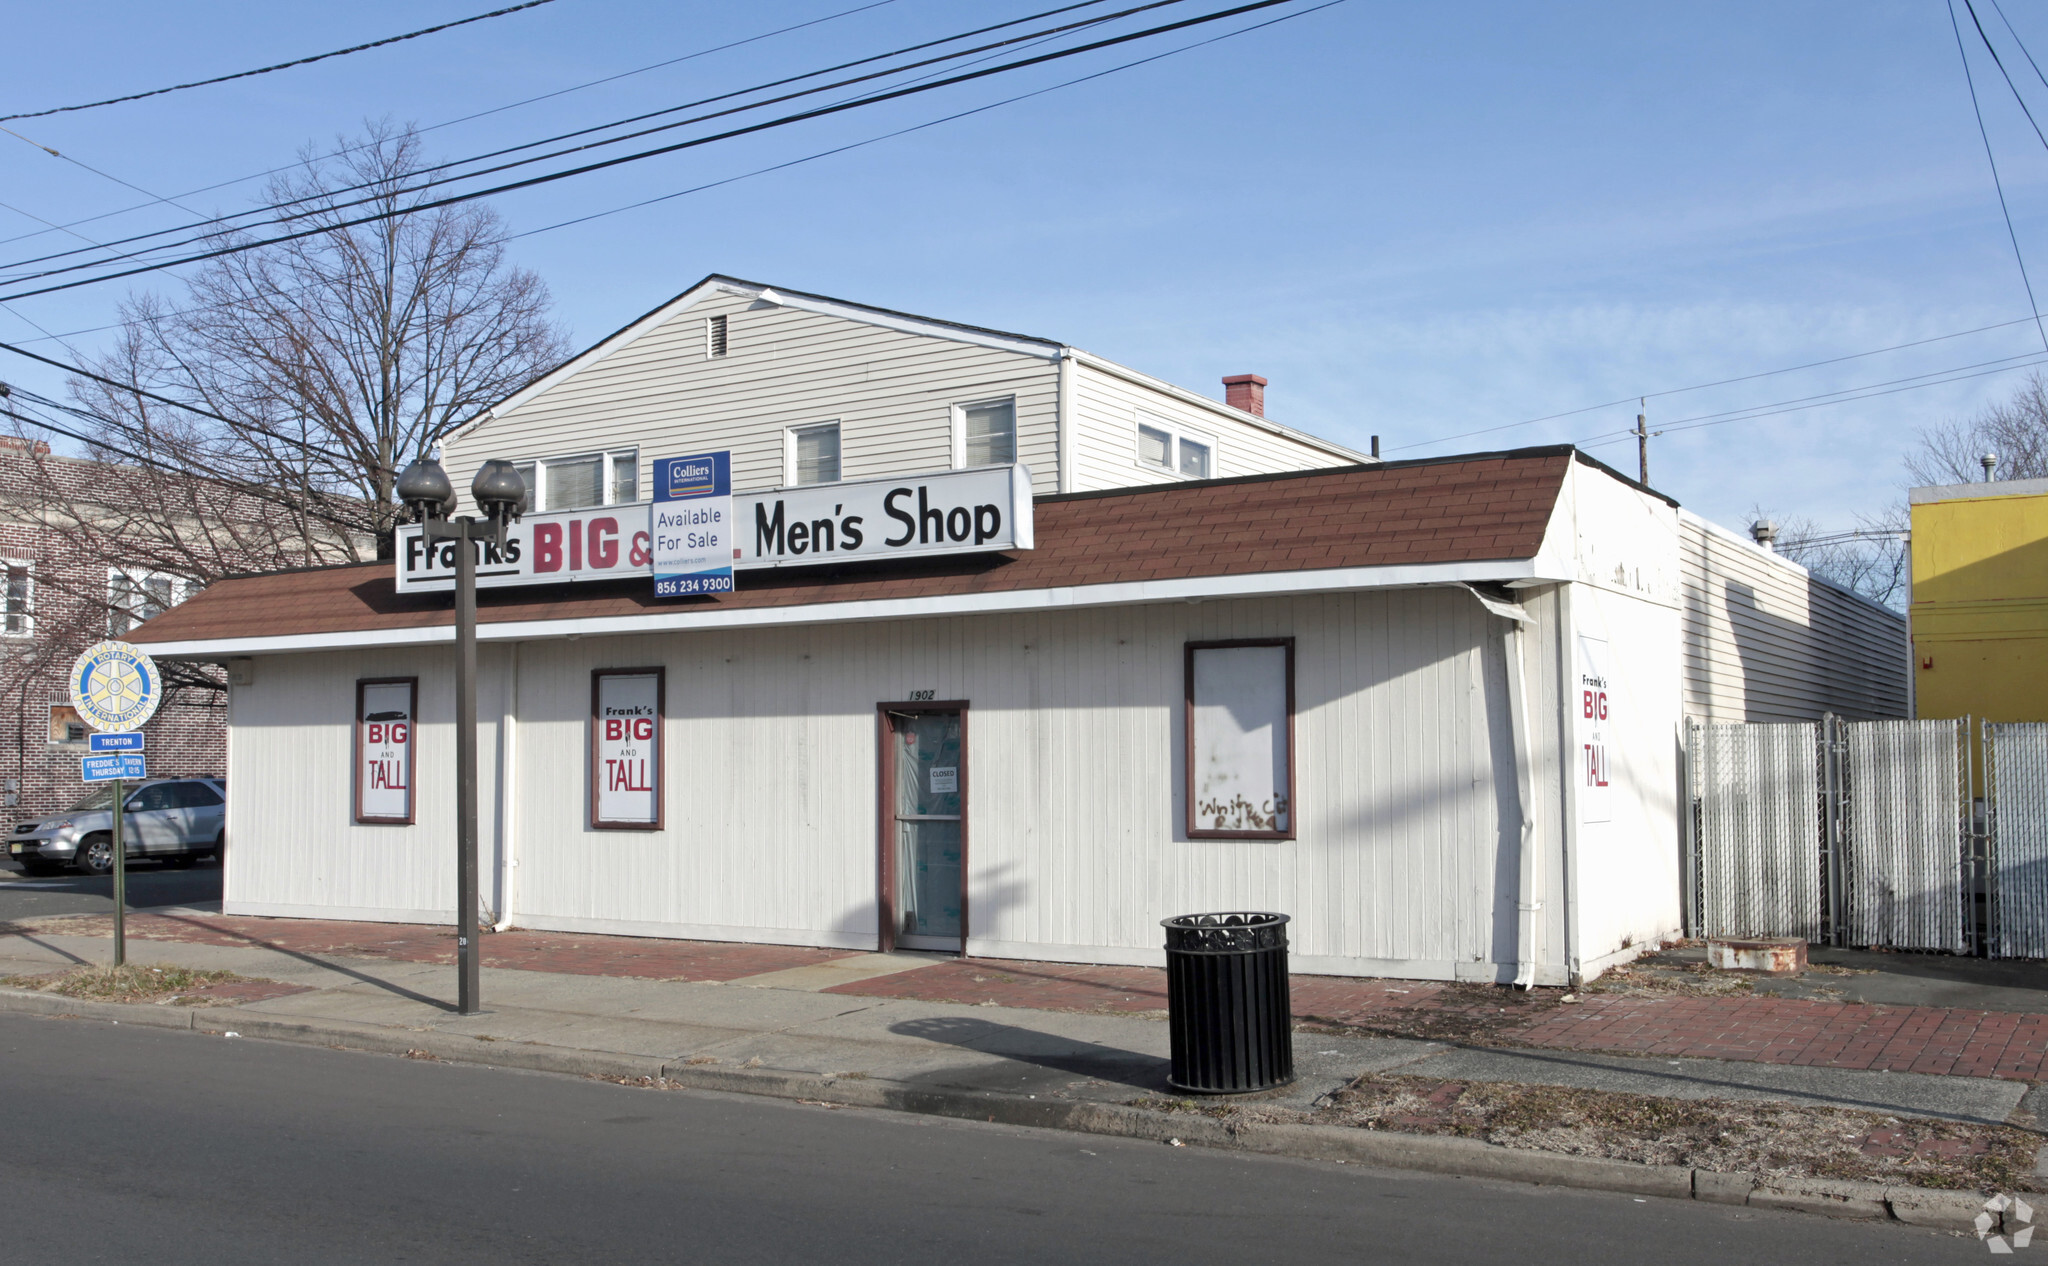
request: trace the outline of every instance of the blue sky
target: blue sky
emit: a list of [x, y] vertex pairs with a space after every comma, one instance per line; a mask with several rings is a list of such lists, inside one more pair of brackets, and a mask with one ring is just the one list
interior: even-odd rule
[[[1390, 457], [1607, 437], [1633, 423], [1634, 401], [1530, 426], [1517, 421], [2024, 319], [2029, 315], [1941, 0], [1891, 4], [1401, 5], [1349, 0], [1269, 27], [1032, 99], [721, 188], [517, 240], [514, 258], [547, 279], [576, 342], [591, 341], [712, 271], [1066, 341], [1213, 395], [1227, 373], [1265, 374], [1271, 416], [1362, 448], [1378, 433]], [[170, 196], [277, 165], [376, 116], [428, 125], [850, 8], [862, 0], [768, 0], [748, 5], [557, 0], [545, 7], [301, 69], [6, 127], [152, 193]], [[16, 7], [0, 114], [60, 105], [267, 64], [483, 11], [482, 0], [295, 6], [201, 2]], [[1900, 499], [1903, 454], [1920, 428], [1964, 415], [2012, 389], [2009, 372], [1746, 422], [1680, 429], [1653, 441], [1652, 482], [1703, 514], [1739, 526], [1755, 504], [1836, 526]], [[437, 156], [465, 155], [1052, 6], [893, 0], [864, 13], [428, 133]], [[1131, 60], [1115, 51], [503, 197], [496, 207], [519, 232], [798, 158]], [[2026, 322], [1908, 350], [1651, 399], [1651, 427], [2039, 352], [2043, 338]], [[2048, 301], [2048, 156], [1981, 55], [1978, 85], [2023, 247]], [[60, 223], [138, 202], [133, 191], [0, 134], [0, 202]], [[162, 275], [21, 301], [0, 315], [0, 340], [105, 326], [129, 286], [178, 293]], [[2048, 58], [2048, 12], [2004, 0], [2027, 47]], [[243, 183], [180, 200], [208, 211], [243, 207], [260, 186]], [[93, 234], [164, 223], [149, 211], [79, 228]], [[51, 392], [55, 377], [11, 363], [0, 374]], [[1268, 12], [1169, 39], [1172, 47], [1274, 16]], [[1632, 442], [1590, 450], [1632, 470]], [[0, 209], [0, 237], [40, 227]], [[68, 345], [90, 353], [108, 334], [83, 333]], [[0, 244], [7, 259], [54, 238]]]

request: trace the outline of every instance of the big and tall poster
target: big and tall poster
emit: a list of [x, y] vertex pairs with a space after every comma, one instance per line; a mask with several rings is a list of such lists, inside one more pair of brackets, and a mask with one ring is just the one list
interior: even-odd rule
[[359, 680], [355, 729], [355, 822], [369, 824], [411, 825], [414, 820], [413, 796], [417, 678]]
[[591, 817], [594, 828], [657, 829], [662, 825], [662, 723], [664, 679], [662, 669], [600, 670], [593, 674], [593, 709], [591, 733]]
[[1612, 821], [1612, 728], [1615, 694], [1609, 672], [1608, 641], [1582, 634], [1577, 637], [1577, 705], [1574, 710], [1577, 742], [1577, 798], [1581, 823], [1602, 823]]

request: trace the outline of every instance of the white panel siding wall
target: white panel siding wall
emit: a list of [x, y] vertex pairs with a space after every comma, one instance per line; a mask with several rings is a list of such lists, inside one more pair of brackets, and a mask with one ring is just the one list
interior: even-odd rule
[[[872, 947], [875, 935], [877, 704], [922, 690], [968, 702], [971, 947], [976, 953], [1087, 961], [1157, 962], [1160, 917], [1201, 909], [1274, 909], [1293, 914], [1296, 964], [1305, 970], [1496, 976], [1492, 963], [1513, 961], [1513, 891], [1498, 891], [1502, 838], [1513, 863], [1513, 820], [1504, 834], [1495, 762], [1509, 749], [1496, 623], [1464, 592], [1432, 590], [1263, 602], [1159, 605], [1019, 618], [958, 619], [527, 644], [521, 668], [517, 921], [526, 926]], [[1191, 638], [1296, 637], [1300, 840], [1282, 843], [1185, 840], [1181, 806], [1182, 645]], [[654, 663], [669, 668], [668, 826], [663, 832], [593, 832], [585, 828], [588, 671]]]
[[1175, 476], [1137, 462], [1136, 429], [1139, 412], [1151, 414], [1215, 438], [1218, 450], [1213, 475], [1224, 477], [1352, 464], [1357, 458], [1267, 429], [1222, 410], [1189, 403], [1165, 392], [1120, 377], [1083, 361], [1071, 367], [1074, 385], [1075, 491], [1174, 481]]
[[[223, 909], [228, 913], [296, 915], [400, 921], [451, 922], [455, 905], [453, 651], [440, 649], [294, 656], [259, 660], [252, 685], [232, 687], [232, 734], [228, 770], [230, 843]], [[359, 678], [419, 676], [415, 826], [353, 825], [352, 721]], [[488, 870], [498, 835], [492, 759], [502, 707], [505, 648], [480, 648], [479, 726], [483, 788], [478, 825]], [[485, 900], [492, 901], [492, 883], [485, 883]]]
[[[489, 456], [520, 460], [638, 446], [644, 496], [653, 459], [721, 448], [733, 452], [735, 487], [756, 490], [784, 483], [784, 432], [788, 427], [835, 421], [841, 424], [843, 478], [936, 471], [951, 467], [951, 406], [1015, 395], [1020, 458], [1031, 468], [1037, 493], [1058, 491], [1057, 361], [905, 332], [793, 308], [759, 305], [744, 297], [716, 294], [680, 312], [608, 356], [449, 443], [444, 460], [463, 496], [478, 464]], [[728, 355], [714, 359], [705, 356], [705, 321], [714, 314], [728, 317]]]
[[1781, 722], [1815, 720], [1827, 711], [1851, 719], [1904, 718], [1908, 707], [1909, 646], [1905, 617], [1810, 576], [1806, 569], [1691, 514], [1680, 515], [1685, 659], [1682, 678], [1684, 712], [1697, 720], [1719, 722]]

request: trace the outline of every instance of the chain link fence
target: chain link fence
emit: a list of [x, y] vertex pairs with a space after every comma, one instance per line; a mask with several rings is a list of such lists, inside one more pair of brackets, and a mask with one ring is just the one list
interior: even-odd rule
[[2009, 956], [2048, 956], [2048, 784], [2048, 726], [2017, 727], [1986, 738], [1987, 779], [2001, 760], [2003, 812], [1987, 815], [2013, 842], [2003, 853], [1973, 818], [1971, 728], [1969, 720], [1847, 722], [1831, 717], [1808, 724], [1691, 724], [1688, 731], [1694, 930], [1709, 936], [1799, 936], [1812, 942]]

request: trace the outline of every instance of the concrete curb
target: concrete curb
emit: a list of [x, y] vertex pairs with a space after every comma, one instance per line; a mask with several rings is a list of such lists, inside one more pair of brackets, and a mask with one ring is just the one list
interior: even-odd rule
[[1762, 1183], [1747, 1175], [1512, 1149], [1473, 1140], [1329, 1126], [1232, 1122], [1115, 1104], [1032, 1098], [997, 1092], [926, 1089], [873, 1078], [806, 1074], [663, 1060], [657, 1057], [411, 1030], [340, 1020], [285, 1020], [219, 1009], [92, 1001], [0, 988], [0, 1011], [178, 1029], [399, 1055], [426, 1055], [445, 1061], [587, 1077], [661, 1080], [676, 1087], [861, 1107], [1386, 1168], [1869, 1219], [1887, 1219], [1931, 1229], [1976, 1232], [1984, 1194], [1826, 1179], [1780, 1179]]

